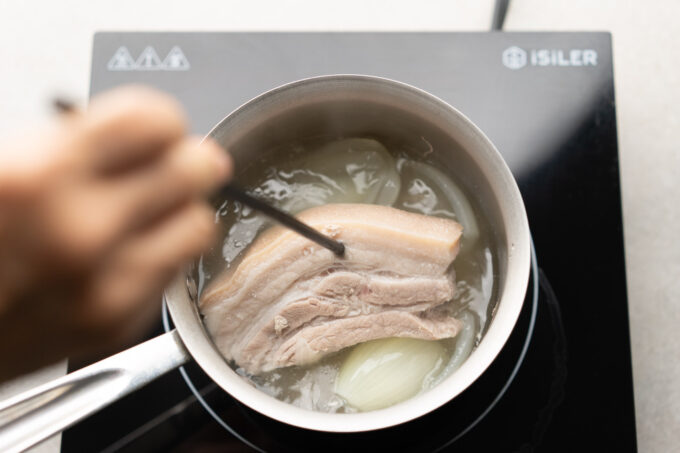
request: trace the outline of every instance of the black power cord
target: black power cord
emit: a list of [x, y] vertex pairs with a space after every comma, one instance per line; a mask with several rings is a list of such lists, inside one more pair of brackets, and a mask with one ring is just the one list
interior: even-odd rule
[[497, 31], [502, 30], [504, 22], [507, 12], [510, 0], [496, 0], [493, 15], [491, 29]]

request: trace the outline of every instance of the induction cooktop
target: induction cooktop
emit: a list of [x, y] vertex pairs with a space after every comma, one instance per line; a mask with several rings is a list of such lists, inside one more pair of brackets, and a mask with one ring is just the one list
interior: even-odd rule
[[[636, 445], [612, 62], [611, 36], [604, 33], [108, 33], [95, 34], [92, 61], [91, 95], [126, 83], [144, 83], [174, 94], [187, 109], [193, 133], [204, 134], [232, 110], [262, 92], [282, 84], [310, 76], [338, 73], [369, 74], [395, 79], [429, 91], [463, 112], [489, 136], [506, 160], [519, 184], [527, 209], [535, 247], [534, 268], [523, 310], [513, 334], [495, 362], [468, 390], [438, 410], [415, 421], [386, 430], [349, 435], [312, 432], [275, 422], [238, 403], [213, 383], [194, 363], [168, 374], [65, 431], [62, 443], [63, 452], [102, 451], [158, 452], [229, 451], [370, 451], [543, 452], [601, 451], [635, 452]], [[171, 327], [166, 312], [159, 312], [158, 326], [147, 334], [150, 338]]]

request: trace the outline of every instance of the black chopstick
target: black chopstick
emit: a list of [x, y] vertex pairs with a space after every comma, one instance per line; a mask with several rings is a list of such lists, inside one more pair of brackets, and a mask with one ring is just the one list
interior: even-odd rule
[[240, 202], [264, 214], [290, 229], [324, 247], [340, 257], [344, 256], [345, 247], [343, 243], [335, 240], [323, 234], [300, 221], [291, 215], [257, 198], [250, 195], [242, 189], [237, 187], [232, 184], [224, 185], [217, 194]]

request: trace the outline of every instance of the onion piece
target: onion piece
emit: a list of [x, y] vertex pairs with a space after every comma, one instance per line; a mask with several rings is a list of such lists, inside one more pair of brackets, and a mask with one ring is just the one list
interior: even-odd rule
[[436, 378], [432, 385], [437, 385], [460, 367], [464, 361], [468, 358], [475, 345], [477, 330], [477, 323], [475, 315], [469, 311], [466, 310], [456, 317], [463, 323], [463, 327], [455, 338], [455, 345], [453, 353], [449, 361], [442, 372]]
[[346, 358], [340, 369], [335, 385], [335, 392], [352, 406], [362, 411], [381, 409], [405, 400], [422, 391], [443, 366], [445, 358], [445, 349], [439, 342], [407, 338], [385, 338], [362, 343], [355, 347]]
[[373, 139], [361, 138], [350, 138], [331, 142], [306, 156], [300, 161], [291, 162], [287, 167], [293, 169], [303, 169], [308, 172], [318, 175], [323, 175], [326, 179], [323, 183], [334, 182], [335, 196], [328, 199], [325, 203], [340, 202], [346, 202], [392, 205], [397, 198], [401, 187], [400, 178], [393, 158], [384, 146], [379, 142]]
[[463, 226], [463, 234], [461, 251], [470, 249], [479, 237], [479, 228], [475, 213], [465, 194], [450, 178], [433, 166], [418, 162], [406, 161], [401, 164], [401, 173], [405, 190], [401, 202], [404, 207], [416, 210], [426, 215], [438, 215], [446, 217], [452, 217], [450, 210], [453, 210], [453, 218]]

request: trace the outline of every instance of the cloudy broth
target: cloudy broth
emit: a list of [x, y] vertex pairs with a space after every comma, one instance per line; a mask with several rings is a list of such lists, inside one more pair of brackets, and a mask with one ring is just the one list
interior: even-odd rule
[[[243, 169], [237, 176], [238, 183], [255, 195], [293, 214], [311, 207], [331, 203], [368, 203], [388, 205], [406, 211], [456, 220], [464, 226], [460, 252], [452, 266], [455, 273], [456, 289], [455, 298], [446, 304], [451, 315], [463, 321], [465, 326], [456, 338], [439, 340], [445, 351], [444, 363], [427, 376], [422, 391], [432, 387], [456, 370], [479, 342], [493, 313], [496, 288], [491, 229], [472, 198], [466, 196], [464, 189], [440, 170], [441, 166], [431, 159], [436, 153], [417, 152], [406, 146], [379, 140], [386, 148], [372, 146], [368, 139], [355, 149], [339, 148], [336, 141], [326, 137], [312, 139], [273, 150]], [[282, 368], [257, 375], [249, 375], [234, 362], [229, 365], [259, 389], [281, 400], [303, 408], [327, 412], [357, 412], [334, 392], [334, 384], [341, 365], [353, 347], [329, 355], [311, 365]], [[219, 227], [220, 245], [202, 257], [197, 268], [199, 294], [218, 273], [238, 264], [248, 246], [258, 234], [272, 224], [268, 219], [237, 202], [219, 200], [215, 219]]]

